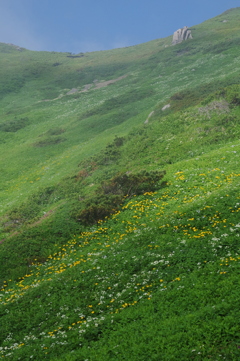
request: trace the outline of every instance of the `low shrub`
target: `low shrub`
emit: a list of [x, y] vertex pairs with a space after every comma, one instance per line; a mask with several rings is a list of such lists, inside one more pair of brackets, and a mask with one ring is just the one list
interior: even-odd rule
[[240, 86], [239, 84], [235, 84], [227, 88], [226, 89], [226, 93], [225, 95], [227, 100], [230, 104], [235, 106], [240, 105]]
[[102, 185], [102, 189], [105, 195], [112, 194], [119, 194], [125, 197], [130, 197], [134, 195], [139, 195], [148, 192], [153, 191], [159, 188], [159, 182], [163, 177], [165, 175], [165, 171], [152, 171], [150, 172], [144, 171], [136, 174], [119, 173], [109, 181], [103, 182]]
[[115, 212], [126, 198], [145, 193], [154, 191], [165, 185], [165, 182], [160, 182], [165, 174], [165, 171], [153, 171], [149, 172], [143, 171], [136, 174], [119, 173], [109, 180], [103, 182], [96, 192], [97, 195], [83, 202], [80, 212], [78, 210], [73, 217], [78, 221], [84, 225], [91, 225], [101, 220]]
[[8, 121], [3, 122], [5, 123], [0, 124], [0, 131], [7, 132], [16, 132], [21, 129], [25, 127], [29, 124], [29, 120], [26, 116], [25, 118], [16, 119]]
[[65, 138], [57, 137], [49, 137], [47, 138], [42, 140], [34, 143], [33, 146], [36, 147], [42, 147], [54, 145], [58, 144], [66, 140]]
[[53, 129], [49, 129], [47, 132], [47, 134], [52, 135], [59, 135], [65, 132], [65, 129], [61, 128], [51, 128]]
[[195, 88], [180, 91], [172, 95], [169, 101], [171, 105], [170, 109], [174, 111], [174, 112], [199, 104], [205, 105], [217, 99], [224, 97], [229, 104], [236, 105], [240, 105], [240, 93], [239, 78], [237, 77], [235, 78], [228, 78], [223, 81], [217, 81], [206, 84], [201, 85]]

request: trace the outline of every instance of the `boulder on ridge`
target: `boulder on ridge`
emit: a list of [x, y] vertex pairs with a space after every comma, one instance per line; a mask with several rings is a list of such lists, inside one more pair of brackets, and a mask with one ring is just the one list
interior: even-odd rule
[[172, 45], [175, 45], [182, 42], [183, 41], [188, 39], [192, 39], [192, 37], [191, 30], [186, 26], [174, 32], [173, 37]]

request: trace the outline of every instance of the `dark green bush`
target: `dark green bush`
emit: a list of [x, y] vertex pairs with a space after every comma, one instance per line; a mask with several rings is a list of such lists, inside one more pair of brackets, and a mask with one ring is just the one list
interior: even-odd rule
[[47, 132], [47, 134], [52, 135], [59, 135], [65, 132], [65, 129], [61, 128], [51, 128], [53, 129], [49, 129]]
[[33, 146], [36, 147], [42, 147], [54, 145], [58, 144], [66, 140], [64, 139], [66, 138], [56, 137], [49, 137], [45, 139], [34, 143]]
[[226, 98], [228, 102], [232, 105], [237, 106], [235, 105], [240, 105], [240, 85], [238, 84], [234, 84], [226, 89]]
[[101, 187], [96, 191], [97, 195], [86, 201], [83, 204], [80, 211], [74, 212], [76, 213], [72, 216], [84, 225], [89, 225], [93, 224], [115, 212], [119, 207], [126, 197], [130, 197], [153, 191], [162, 187], [165, 183], [160, 182], [165, 174], [165, 171], [154, 171], [150, 172], [142, 171], [142, 172], [135, 174], [120, 173], [109, 180], [102, 182]]
[[0, 131], [9, 132], [16, 132], [21, 129], [25, 127], [29, 124], [29, 120], [26, 116], [25, 118], [16, 119], [8, 121], [3, 122], [5, 123], [0, 124]]
[[88, 169], [88, 173], [89, 171], [91, 172], [96, 169], [98, 165], [107, 165], [113, 162], [115, 162], [120, 158], [121, 154], [121, 152], [120, 147], [124, 144], [125, 138], [116, 136], [115, 137], [112, 143], [108, 144], [97, 156], [95, 156], [93, 161], [91, 162], [90, 163], [88, 158], [87, 163], [85, 161], [78, 165], [84, 168], [84, 169]]
[[83, 209], [74, 216], [78, 220], [77, 221], [84, 225], [91, 225], [107, 217], [115, 212], [121, 203], [122, 203], [123, 199], [122, 195], [112, 195], [108, 196], [103, 194], [99, 195], [92, 198], [86, 202]]
[[[217, 81], [202, 85], [195, 88], [184, 90], [179, 92], [172, 95], [169, 101], [171, 105], [170, 111], [171, 109], [175, 112], [186, 108], [192, 106], [202, 103], [202, 105], [205, 105], [217, 98], [225, 97], [228, 102], [233, 105], [240, 105], [240, 94], [239, 77], [232, 77], [226, 79], [222, 81]], [[156, 114], [160, 112], [157, 110]]]
[[159, 188], [159, 182], [163, 177], [165, 175], [165, 171], [153, 171], [149, 172], [143, 171], [142, 172], [135, 174], [120, 173], [114, 177], [110, 181], [102, 182], [102, 189], [105, 195], [112, 194], [119, 194], [125, 197], [127, 196], [130, 197], [134, 195], [138, 195], [142, 194], [146, 192], [153, 191]]

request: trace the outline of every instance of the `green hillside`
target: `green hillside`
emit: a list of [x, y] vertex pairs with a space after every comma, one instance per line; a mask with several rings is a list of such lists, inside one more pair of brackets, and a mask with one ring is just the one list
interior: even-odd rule
[[172, 46], [172, 36], [131, 47], [99, 52], [77, 54], [49, 52], [35, 52], [7, 44], [0, 43], [0, 171], [0, 357], [7, 360], [50, 360], [54, 361], [161, 360], [240, 360], [239, 305], [239, 270], [240, 264], [239, 241], [239, 224], [240, 80], [240, 8], [235, 8], [190, 29], [194, 38]]

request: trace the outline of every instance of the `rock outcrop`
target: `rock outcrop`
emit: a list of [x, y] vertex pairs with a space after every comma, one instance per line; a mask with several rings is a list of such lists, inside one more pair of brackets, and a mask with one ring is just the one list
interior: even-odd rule
[[148, 116], [144, 123], [145, 124], [147, 124], [148, 123], [150, 118], [154, 113], [154, 111], [152, 111]]
[[163, 111], [169, 108], [170, 108], [170, 104], [168, 104], [164, 106], [161, 110]]
[[173, 37], [172, 45], [175, 45], [182, 42], [183, 41], [188, 39], [192, 39], [192, 37], [191, 30], [186, 26], [174, 32]]

